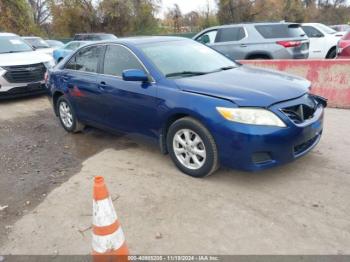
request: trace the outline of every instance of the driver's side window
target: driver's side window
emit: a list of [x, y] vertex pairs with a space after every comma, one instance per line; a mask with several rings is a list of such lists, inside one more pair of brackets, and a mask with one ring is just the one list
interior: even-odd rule
[[215, 43], [215, 41], [217, 34], [218, 31], [216, 30], [211, 31], [207, 32], [200, 36], [196, 39], [197, 41], [202, 43], [205, 44], [211, 44]]
[[109, 45], [106, 50], [103, 66], [103, 73], [107, 75], [111, 75], [119, 77], [122, 77], [123, 71], [131, 69], [137, 69], [145, 71], [143, 67], [134, 54], [125, 47], [120, 45]]

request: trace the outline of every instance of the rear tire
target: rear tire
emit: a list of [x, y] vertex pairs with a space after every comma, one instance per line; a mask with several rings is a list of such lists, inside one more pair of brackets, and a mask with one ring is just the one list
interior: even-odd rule
[[61, 124], [66, 131], [72, 133], [76, 133], [81, 131], [86, 127], [78, 121], [74, 110], [70, 102], [63, 96], [62, 96], [58, 98], [56, 105], [56, 109], [58, 113], [58, 116], [60, 120]]
[[219, 168], [217, 147], [214, 139], [206, 127], [198, 121], [190, 117], [185, 117], [174, 122], [170, 127], [167, 134], [167, 146], [170, 156], [177, 167], [184, 173], [193, 177], [199, 178], [208, 176], [216, 171]]
[[326, 57], [328, 59], [335, 59], [337, 54], [337, 52], [336, 48], [333, 47], [328, 53]]

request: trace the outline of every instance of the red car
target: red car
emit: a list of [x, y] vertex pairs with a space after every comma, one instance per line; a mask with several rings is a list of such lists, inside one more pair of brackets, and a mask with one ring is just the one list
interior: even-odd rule
[[344, 57], [350, 58], [350, 49], [349, 51], [350, 43], [350, 30], [338, 43], [338, 58], [346, 58]]

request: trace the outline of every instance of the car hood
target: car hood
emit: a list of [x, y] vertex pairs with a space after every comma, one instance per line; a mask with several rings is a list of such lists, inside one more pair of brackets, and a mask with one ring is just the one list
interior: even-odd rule
[[51, 61], [53, 58], [49, 55], [44, 53], [33, 51], [28, 52], [10, 53], [4, 54], [0, 54], [0, 67], [3, 66], [25, 65]]
[[302, 78], [275, 71], [248, 66], [241, 66], [237, 68], [225, 71], [199, 76], [176, 79], [175, 82], [181, 90], [225, 99], [229, 100], [240, 106], [267, 107], [275, 103], [292, 99], [299, 97], [308, 92], [310, 86], [310, 82]]
[[34, 51], [38, 52], [50, 55], [52, 56], [55, 49], [53, 48], [44, 48], [40, 49], [37, 49]]

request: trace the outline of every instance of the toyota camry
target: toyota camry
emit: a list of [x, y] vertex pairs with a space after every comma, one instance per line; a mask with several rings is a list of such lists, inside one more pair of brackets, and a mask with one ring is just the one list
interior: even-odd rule
[[162, 153], [169, 154], [174, 163], [182, 172], [195, 177], [204, 177], [214, 172], [221, 166], [250, 171], [256, 171], [288, 163], [306, 154], [318, 144], [322, 135], [324, 110], [327, 104], [325, 99], [311, 94], [311, 83], [301, 78], [278, 72], [241, 65], [207, 46], [188, 39], [173, 37], [143, 37], [120, 39], [110, 42], [93, 43], [80, 48], [49, 72], [47, 86], [50, 92], [54, 110], [65, 130], [69, 132], [79, 132], [87, 125], [111, 131], [138, 134], [151, 138], [158, 144]]

